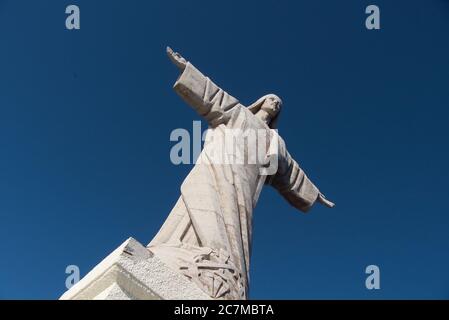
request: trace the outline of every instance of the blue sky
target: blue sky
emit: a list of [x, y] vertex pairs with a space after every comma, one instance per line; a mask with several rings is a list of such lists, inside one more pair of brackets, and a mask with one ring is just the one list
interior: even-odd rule
[[[449, 0], [345, 1], [140, 1], [98, 0], [62, 1], [0, 0], [0, 298], [55, 299], [65, 291], [66, 265], [79, 265], [82, 276], [129, 236], [147, 244], [159, 228], [179, 196], [179, 186], [192, 166], [174, 166], [170, 161], [170, 132], [178, 127], [192, 130], [192, 121], [200, 118], [171, 90], [178, 73], [165, 56], [165, 45], [171, 45], [245, 105], [272, 91], [282, 97], [284, 104], [279, 130], [290, 152], [327, 197], [338, 204], [332, 211], [317, 205], [307, 216], [290, 207], [273, 189], [265, 188], [255, 212], [254, 243], [251, 270], [251, 299], [334, 299], [449, 298], [449, 169], [448, 137], [449, 133]], [[73, 3], [81, 8], [81, 31], [65, 30], [65, 7]], [[365, 7], [371, 3], [381, 7], [381, 30], [369, 31], [365, 28]], [[381, 290], [365, 289], [365, 266], [377, 264], [381, 272]]]

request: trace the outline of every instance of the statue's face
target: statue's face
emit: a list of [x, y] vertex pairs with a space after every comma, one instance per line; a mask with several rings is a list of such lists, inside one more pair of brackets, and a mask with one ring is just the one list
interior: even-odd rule
[[269, 95], [265, 100], [261, 108], [261, 109], [265, 111], [273, 118], [279, 113], [281, 106], [282, 102], [281, 101], [278, 97], [274, 95]]

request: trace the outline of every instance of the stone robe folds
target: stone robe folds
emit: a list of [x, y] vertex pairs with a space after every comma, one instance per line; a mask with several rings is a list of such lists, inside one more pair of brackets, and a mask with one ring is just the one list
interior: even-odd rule
[[[305, 212], [315, 203], [320, 192], [291, 157], [287, 151], [283, 140], [272, 130], [236, 99], [221, 89], [188, 62], [186, 67], [174, 86], [175, 91], [208, 122], [213, 139], [208, 143], [208, 138], [199, 159], [201, 163], [196, 164], [181, 186], [181, 195], [162, 227], [148, 247], [170, 266], [187, 276], [214, 299], [244, 299], [248, 298], [249, 270], [251, 250], [253, 210], [257, 202], [260, 191], [264, 184], [269, 184], [276, 188], [293, 206]], [[245, 164], [235, 164], [215, 163], [211, 159], [214, 153], [222, 153], [226, 129], [240, 129], [265, 130], [270, 138], [266, 150], [276, 145], [278, 156], [278, 166], [276, 174], [269, 176], [261, 175], [260, 171], [267, 163]], [[235, 151], [248, 157], [248, 144], [237, 144]], [[232, 157], [236, 154], [227, 152], [226, 157]]]

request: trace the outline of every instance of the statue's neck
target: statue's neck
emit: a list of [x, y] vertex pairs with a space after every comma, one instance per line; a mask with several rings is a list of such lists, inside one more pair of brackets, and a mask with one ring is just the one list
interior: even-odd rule
[[268, 126], [271, 119], [271, 116], [265, 110], [261, 109], [254, 115], [258, 118], [264, 122], [265, 122]]

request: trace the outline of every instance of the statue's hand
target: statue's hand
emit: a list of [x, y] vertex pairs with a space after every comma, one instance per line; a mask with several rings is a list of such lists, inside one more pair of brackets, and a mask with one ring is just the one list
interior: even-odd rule
[[169, 47], [167, 47], [166, 52], [167, 50], [167, 54], [171, 61], [182, 71], [184, 70], [187, 64], [187, 60], [182, 57], [179, 53], [175, 52]]
[[336, 205], [334, 203], [328, 200], [323, 196], [325, 195], [319, 194], [318, 199], [319, 202], [324, 205], [330, 208], [332, 208]]

